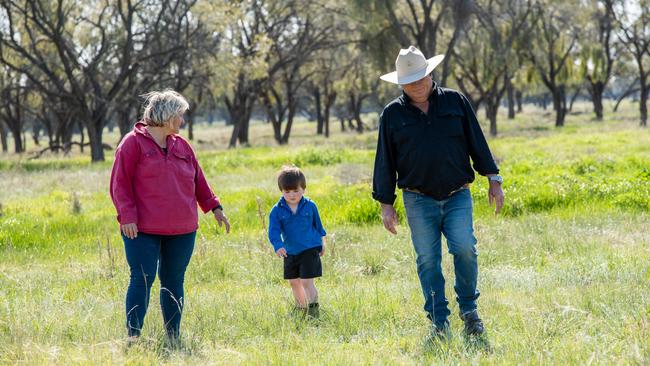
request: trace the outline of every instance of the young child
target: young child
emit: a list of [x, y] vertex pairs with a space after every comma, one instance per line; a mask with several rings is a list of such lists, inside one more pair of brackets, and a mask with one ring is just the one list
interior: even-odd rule
[[278, 186], [283, 195], [270, 212], [268, 235], [270, 241], [277, 255], [284, 259], [284, 278], [289, 280], [298, 310], [304, 311], [310, 316], [317, 317], [319, 312], [318, 293], [314, 283], [314, 278], [322, 276], [322, 267], [320, 258], [324, 253], [326, 233], [321, 222], [316, 204], [304, 195], [306, 187], [306, 179], [302, 171], [294, 166], [284, 166], [278, 174]]

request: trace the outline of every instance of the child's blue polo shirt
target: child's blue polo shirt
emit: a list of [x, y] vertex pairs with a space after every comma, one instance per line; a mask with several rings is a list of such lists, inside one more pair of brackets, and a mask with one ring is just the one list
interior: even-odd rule
[[295, 214], [294, 215], [283, 196], [270, 211], [269, 222], [268, 237], [275, 251], [284, 247], [288, 254], [295, 255], [312, 248], [322, 246], [322, 237], [327, 235], [322, 225], [316, 204], [308, 198], [303, 196], [299, 203]]

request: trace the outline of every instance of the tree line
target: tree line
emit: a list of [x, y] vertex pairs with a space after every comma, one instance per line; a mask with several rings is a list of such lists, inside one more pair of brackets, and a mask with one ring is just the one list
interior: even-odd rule
[[16, 154], [24, 151], [27, 134], [44, 150], [65, 151], [74, 145], [89, 146], [92, 161], [104, 161], [103, 133], [107, 127], [126, 134], [140, 115], [141, 94], [154, 89], [173, 88], [186, 96], [191, 105], [187, 118], [190, 139], [197, 114], [222, 117], [232, 128], [229, 146], [249, 145], [249, 123], [254, 116], [267, 120], [278, 144], [289, 144], [293, 122], [299, 114], [316, 121], [315, 133], [329, 136], [331, 118], [339, 119], [341, 129], [361, 132], [372, 127], [361, 119], [363, 110], [379, 110], [398, 93], [396, 87], [379, 82], [379, 75], [393, 70], [397, 50], [415, 44], [427, 57], [445, 53], [444, 62], [433, 72], [437, 84], [457, 88], [465, 94], [476, 109], [483, 108], [492, 136], [498, 135], [497, 116], [502, 104], [508, 108], [508, 118], [514, 118], [525, 102], [550, 103], [555, 111], [555, 125], [561, 127], [576, 98], [582, 95], [591, 99], [595, 120], [603, 120], [603, 99], [634, 96], [639, 102], [639, 124], [646, 127], [650, 46], [650, 1], [598, 0], [565, 1], [553, 0], [109, 0], [0, 0], [0, 138], [6, 153], [11, 135]]

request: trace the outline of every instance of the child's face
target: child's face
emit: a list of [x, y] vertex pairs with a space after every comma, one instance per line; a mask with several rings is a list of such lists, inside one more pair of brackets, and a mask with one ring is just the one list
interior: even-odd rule
[[287, 203], [292, 204], [296, 204], [300, 201], [303, 196], [305, 190], [301, 187], [299, 187], [295, 189], [286, 189], [282, 191], [283, 196]]

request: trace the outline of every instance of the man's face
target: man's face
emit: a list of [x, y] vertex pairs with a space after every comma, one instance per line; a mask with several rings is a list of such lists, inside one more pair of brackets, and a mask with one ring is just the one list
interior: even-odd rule
[[432, 86], [433, 82], [431, 77], [427, 75], [423, 78], [417, 81], [407, 84], [402, 85], [405, 92], [408, 96], [416, 102], [423, 102], [427, 100], [431, 91]]

